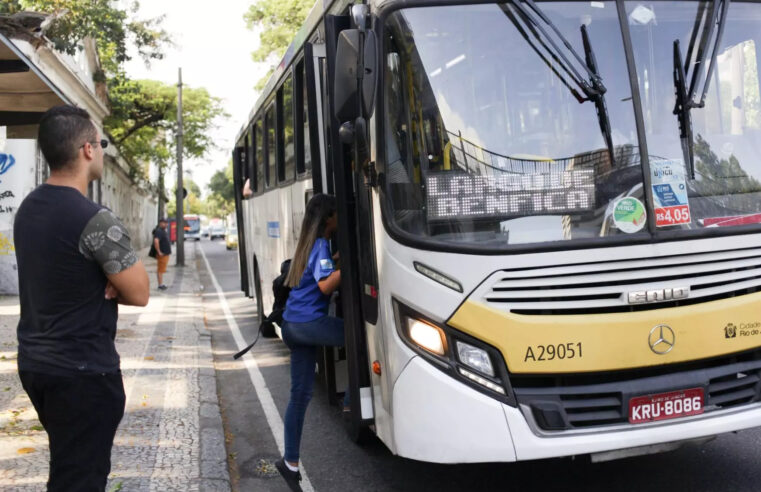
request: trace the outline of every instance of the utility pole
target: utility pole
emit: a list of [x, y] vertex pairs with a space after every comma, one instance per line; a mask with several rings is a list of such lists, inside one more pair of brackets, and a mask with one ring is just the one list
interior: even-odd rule
[[165, 185], [164, 180], [164, 172], [161, 163], [159, 163], [158, 168], [158, 191], [159, 189], [158, 197], [158, 210], [157, 223], [165, 216], [164, 209], [165, 211], [164, 194]]
[[178, 88], [177, 121], [177, 179], [176, 202], [176, 224], [177, 248], [176, 265], [181, 267], [185, 265], [184, 248], [184, 218], [183, 206], [184, 202], [183, 185], [183, 168], [182, 164], [183, 150], [183, 127], [182, 104], [182, 69], [178, 68]]

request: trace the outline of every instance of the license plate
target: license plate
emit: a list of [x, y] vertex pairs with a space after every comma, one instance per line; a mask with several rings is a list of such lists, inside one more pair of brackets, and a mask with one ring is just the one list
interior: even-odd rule
[[700, 414], [704, 413], [704, 390], [701, 387], [659, 394], [635, 397], [629, 400], [629, 422], [635, 424], [676, 418]]

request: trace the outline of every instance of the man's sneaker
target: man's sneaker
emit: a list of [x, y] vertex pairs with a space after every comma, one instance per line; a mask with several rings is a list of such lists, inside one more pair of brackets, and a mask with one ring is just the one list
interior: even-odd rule
[[285, 463], [283, 457], [275, 462], [275, 465], [277, 469], [286, 482], [290, 489], [295, 492], [302, 492], [300, 485], [301, 478], [300, 472], [290, 470]]
[[159, 291], [160, 290], [165, 290], [169, 288], [166, 285], [162, 284], [158, 286]]

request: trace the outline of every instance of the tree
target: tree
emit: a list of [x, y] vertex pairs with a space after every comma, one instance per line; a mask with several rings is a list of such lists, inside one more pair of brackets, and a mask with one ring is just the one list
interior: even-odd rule
[[[112, 102], [112, 112], [105, 122], [106, 129], [127, 158], [134, 161], [152, 161], [166, 167], [177, 158], [174, 151], [177, 120], [177, 91], [174, 86], [151, 80], [130, 80], [125, 78], [113, 79], [113, 85], [109, 88]], [[183, 156], [189, 158], [199, 158], [204, 156], [208, 149], [215, 147], [210, 131], [214, 128], [216, 118], [227, 116], [223, 109], [221, 99], [211, 96], [205, 88], [193, 88], [185, 86], [183, 90]]]
[[[0, 0], [0, 13], [10, 14], [24, 10], [43, 12], [51, 15], [45, 34], [61, 52], [73, 54], [80, 48], [82, 40], [89, 37], [95, 40], [102, 68], [95, 76], [95, 82], [106, 84], [111, 111], [110, 116], [104, 121], [105, 130], [118, 146], [121, 154], [130, 165], [130, 174], [135, 182], [148, 179], [146, 163], [155, 162], [159, 168], [159, 211], [165, 198], [163, 176], [176, 160], [175, 144], [177, 103], [176, 87], [155, 81], [143, 80], [131, 80], [123, 70], [124, 62], [130, 59], [128, 47], [134, 46], [141, 58], [148, 62], [162, 58], [164, 47], [170, 43], [169, 35], [160, 27], [163, 17], [144, 20], [136, 17], [139, 7], [138, 0], [127, 2], [110, 0]], [[186, 87], [183, 93], [184, 157], [199, 158], [215, 145], [210, 136], [216, 118], [226, 116], [219, 99], [211, 96], [205, 89]], [[200, 191], [196, 196], [200, 204]]]
[[224, 201], [234, 201], [234, 187], [232, 173], [232, 163], [230, 162], [227, 168], [224, 170], [217, 171], [211, 178], [208, 187], [212, 195], [216, 195]]
[[[200, 187], [190, 178], [185, 176], [183, 180], [183, 186], [187, 191], [187, 195], [184, 202], [183, 210], [185, 214], [204, 214], [204, 204], [200, 197], [201, 193]], [[176, 187], [173, 187], [172, 198], [167, 203], [167, 215], [172, 216], [176, 215]]]
[[111, 0], [3, 0], [0, 4], [0, 13], [10, 14], [25, 10], [48, 13], [54, 17], [45, 34], [54, 44], [56, 49], [69, 54], [75, 54], [82, 40], [89, 37], [96, 41], [100, 58], [105, 73], [96, 74], [97, 81], [104, 81], [107, 77], [118, 73], [123, 63], [130, 59], [127, 46], [132, 45], [136, 47], [140, 56], [147, 60], [161, 59], [164, 45], [170, 42], [168, 34], [159, 27], [164, 17], [149, 19], [137, 19], [136, 14], [139, 8], [139, 1], [123, 2], [115, 2]]
[[233, 174], [232, 161], [229, 161], [226, 169], [218, 171], [211, 178], [208, 186], [210, 193], [205, 202], [205, 214], [213, 217], [225, 217], [234, 211], [235, 205], [235, 191], [233, 181]]
[[[275, 57], [277, 61], [282, 57], [315, 3], [314, 0], [259, 0], [252, 5], [244, 16], [247, 26], [251, 30], [257, 27], [263, 29], [260, 38], [260, 47], [251, 54], [255, 62], [263, 62]], [[267, 75], [257, 83], [257, 89], [261, 89], [271, 74], [272, 68]]]

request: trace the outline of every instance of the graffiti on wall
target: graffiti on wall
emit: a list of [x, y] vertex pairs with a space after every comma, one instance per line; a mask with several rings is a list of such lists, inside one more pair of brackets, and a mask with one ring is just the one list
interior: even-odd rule
[[[13, 214], [15, 207], [7, 203], [9, 199], [15, 198], [14, 192], [8, 188], [3, 190], [6, 186], [0, 187], [0, 214]], [[0, 153], [0, 176], [4, 175], [13, 167], [16, 162], [16, 159], [13, 154], [7, 153]], [[10, 250], [3, 244], [3, 239], [8, 240], [4, 236], [0, 234], [0, 255], [5, 255], [10, 254], [6, 251], [12, 251], [13, 244], [10, 241]], [[4, 182], [0, 179], [0, 185]]]
[[34, 139], [8, 139], [4, 150], [0, 155], [0, 293], [7, 294], [18, 294], [18, 277], [13, 234], [13, 226], [16, 212], [23, 198], [34, 189], [36, 182], [37, 147]]
[[15, 248], [12, 240], [8, 238], [4, 233], [0, 233], [0, 256], [6, 256], [15, 254]]
[[15, 157], [11, 154], [0, 153], [0, 176], [4, 175], [5, 173], [13, 167], [16, 162]]

